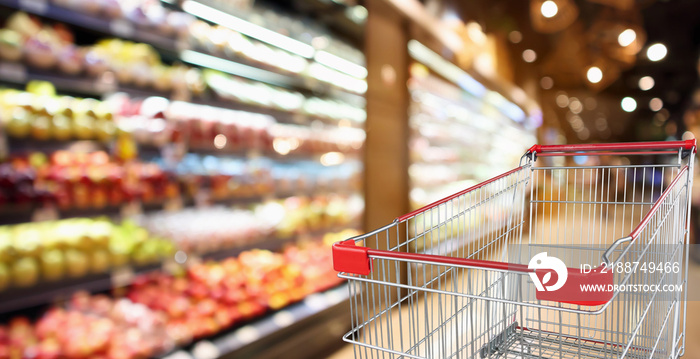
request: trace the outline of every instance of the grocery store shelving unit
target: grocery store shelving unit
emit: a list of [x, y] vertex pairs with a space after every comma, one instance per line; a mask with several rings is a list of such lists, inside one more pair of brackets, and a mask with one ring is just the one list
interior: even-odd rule
[[[334, 347], [331, 343], [344, 334], [350, 315], [347, 304], [348, 296], [348, 289], [346, 284], [319, 293], [310, 295], [302, 301], [275, 312], [271, 313], [260, 319], [243, 325], [221, 335], [205, 340], [200, 341], [187, 348], [181, 349], [165, 355], [161, 359], [191, 359], [224, 358], [276, 358], [292, 356], [296, 358], [320, 357], [333, 351]], [[303, 346], [298, 345], [301, 340]]]
[[[139, 266], [133, 265], [112, 269], [109, 273], [91, 274], [78, 278], [67, 278], [53, 282], [42, 282], [35, 286], [27, 288], [13, 288], [0, 292], [0, 314], [28, 308], [69, 298], [71, 294], [79, 290], [84, 290], [90, 292], [102, 292], [129, 285], [134, 277], [156, 271], [170, 271], [169, 267], [176, 265], [171, 260], [163, 263]], [[298, 235], [286, 236], [277, 236], [271, 235], [254, 242], [226, 249], [205, 253], [189, 253], [188, 258], [195, 261], [210, 260], [220, 260], [238, 256], [241, 252], [258, 249], [277, 251], [289, 244], [297, 241], [301, 238], [313, 238], [328, 232], [338, 231], [345, 228], [333, 227]]]
[[[294, 346], [297, 357], [314, 356], [331, 346], [337, 345], [336, 340], [348, 324], [347, 287], [341, 286], [308, 297], [304, 300], [207, 340], [197, 342], [168, 354], [167, 358], [204, 358], [249, 356], [274, 358], [280, 356]], [[24, 11], [52, 21], [68, 24], [84, 31], [148, 44], [154, 47], [163, 58], [169, 61], [180, 61], [199, 68], [210, 68], [236, 76], [312, 95], [358, 103], [364, 103], [363, 93], [353, 93], [331, 83], [287, 72], [268, 66], [254, 63], [244, 58], [223, 56], [195, 48], [173, 38], [160, 35], [154, 31], [143, 29], [124, 19], [107, 20], [58, 6], [47, 0], [0, 0], [0, 7]], [[39, 283], [36, 287], [11, 289], [0, 293], [0, 314], [68, 298], [76, 290], [104, 292], [116, 287], [127, 286], [135, 276], [155, 271], [168, 271], [169, 262], [156, 265], [122, 267], [106, 273], [48, 283]], [[20, 63], [0, 61], [0, 83], [22, 85], [34, 80], [51, 82], [60, 93], [91, 97], [99, 97], [121, 91], [132, 97], [159, 96], [169, 98], [173, 94], [154, 90], [121, 85], [109, 77], [72, 76], [56, 71], [42, 70]], [[223, 99], [209, 93], [204, 96], [190, 98], [188, 102], [216, 107], [271, 115], [280, 123], [310, 125], [313, 121], [336, 127], [338, 121], [326, 117], [291, 112]], [[334, 227], [286, 237], [270, 236], [248, 244], [210, 253], [188, 254], [194, 260], [217, 260], [235, 256], [244, 251], [256, 248], [275, 251], [301, 238], [317, 237], [325, 233], [344, 229]], [[214, 155], [234, 155], [249, 159], [262, 156], [283, 162], [313, 159], [318, 160], [318, 155], [280, 155], [255, 151], [228, 154], [224, 151], [191, 149], [188, 151]], [[100, 209], [57, 210], [51, 215], [62, 218], [103, 215], [119, 217], [125, 207], [108, 206]], [[322, 14], [328, 20], [331, 14], [344, 13], [348, 6], [334, 3], [330, 12], [326, 2], [314, 0], [299, 0], [299, 8], [309, 13]], [[0, 223], [16, 223], [30, 221], [37, 210], [37, 206], [28, 205], [0, 214]], [[11, 140], [10, 149], [14, 151], [40, 150], [47, 151], [61, 148], [65, 143]], [[259, 202], [271, 196], [254, 196], [249, 198], [235, 198], [210, 202], [229, 205], [245, 205]], [[167, 206], [166, 202], [146, 205], [137, 204], [137, 212], [161, 211]], [[338, 28], [352, 29], [354, 37], [361, 36], [362, 28], [343, 21], [335, 24]], [[180, 198], [179, 207], [198, 207], [196, 201], [191, 198]], [[158, 153], [161, 149], [140, 145], [140, 153]], [[181, 10], [183, 3], [165, 2], [169, 8]], [[362, 123], [350, 122], [351, 127], [363, 128]], [[211, 19], [200, 16], [204, 21], [215, 22]], [[285, 198], [288, 194], [271, 197]], [[318, 193], [300, 193], [311, 196]], [[203, 4], [188, 0], [190, 4]]]

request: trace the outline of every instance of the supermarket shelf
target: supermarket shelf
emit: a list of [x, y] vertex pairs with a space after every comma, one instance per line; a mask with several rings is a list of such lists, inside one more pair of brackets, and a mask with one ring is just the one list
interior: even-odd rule
[[[51, 208], [47, 210], [37, 203], [28, 203], [4, 205], [0, 205], [0, 225], [9, 225], [40, 221], [86, 217], [97, 217], [104, 216], [114, 219], [118, 219], [134, 215], [177, 210], [184, 208], [199, 208], [219, 205], [228, 206], [244, 206], [262, 203], [268, 200], [283, 199], [295, 196], [315, 196], [333, 193], [347, 195], [361, 193], [357, 191], [351, 190], [332, 191], [328, 190], [317, 190], [315, 191], [308, 191], [280, 193], [275, 193], [267, 195], [256, 195], [245, 197], [237, 197], [218, 199], [211, 198], [199, 201], [193, 198], [189, 197], [177, 202], [164, 201], [148, 203], [127, 203], [117, 206], [107, 206], [100, 208], [89, 207], [85, 208], [71, 208], [67, 209]], [[322, 230], [323, 234], [336, 228]], [[358, 227], [356, 226], [348, 226], [337, 229], [338, 231], [348, 227]]]
[[34, 286], [27, 288], [10, 288], [0, 293], [0, 313], [6, 313], [49, 303], [69, 298], [74, 293], [81, 290], [92, 292], [103, 292], [115, 287], [115, 284], [122, 285], [136, 275], [146, 273], [160, 269], [160, 265], [150, 265], [150, 266], [122, 268], [111, 273], [97, 274], [92, 274], [79, 278], [64, 279], [53, 282], [41, 282]]
[[[102, 79], [83, 76], [76, 76], [64, 74], [56, 71], [49, 71], [26, 66], [24, 64], [4, 61], [0, 61], [0, 81], [17, 85], [24, 85], [30, 81], [34, 80], [51, 82], [59, 91], [73, 94], [97, 97], [116, 92], [123, 92], [132, 97], [146, 97], [157, 96], [171, 98], [171, 93], [148, 89], [144, 89], [107, 82]], [[325, 117], [310, 115], [239, 102], [220, 99], [215, 95], [188, 100], [187, 102], [204, 105], [241, 111], [265, 114], [273, 117], [280, 123], [307, 125], [316, 120], [329, 124], [337, 124], [338, 120]], [[363, 127], [362, 123], [350, 121], [351, 126], [359, 128]]]
[[0, 5], [11, 8], [24, 11], [33, 14], [101, 33], [114, 35], [114, 36], [150, 44], [162, 51], [167, 51], [174, 55], [177, 47], [175, 39], [156, 34], [153, 30], [145, 28], [139, 28], [129, 21], [122, 19], [106, 19], [78, 12], [55, 5], [48, 0], [0, 0]]
[[24, 11], [53, 20], [69, 24], [97, 32], [152, 45], [163, 55], [201, 67], [215, 69], [237, 76], [274, 85], [310, 92], [321, 93], [337, 97], [358, 95], [333, 85], [324, 83], [308, 77], [292, 74], [285, 71], [268, 66], [262, 67], [246, 59], [238, 58], [234, 60], [221, 56], [190, 50], [189, 45], [175, 39], [157, 34], [153, 29], [144, 28], [142, 29], [125, 19], [105, 19], [78, 12], [51, 4], [48, 0], [0, 0], [0, 6]]
[[[185, 349], [166, 355], [161, 359], [189, 359], [253, 357], [260, 358], [298, 358], [319, 357], [328, 341], [318, 339], [320, 335], [338, 339], [344, 333], [349, 322], [349, 309], [346, 304], [349, 297], [347, 283], [335, 288], [307, 296], [304, 300], [223, 334], [207, 340], [202, 340]], [[290, 345], [294, 346], [290, 352]]]
[[[129, 285], [135, 276], [155, 271], [166, 270], [174, 265], [178, 266], [172, 262], [166, 261], [162, 263], [143, 266], [132, 266], [115, 269], [108, 273], [96, 274], [90, 274], [84, 277], [63, 279], [53, 282], [40, 282], [36, 285], [28, 288], [11, 288], [0, 292], [0, 314], [33, 307], [69, 298], [74, 293], [80, 290], [84, 290], [92, 293], [101, 292]], [[245, 251], [255, 249], [263, 249], [274, 251], [281, 249], [287, 244], [292, 243], [305, 236], [320, 235], [351, 227], [333, 227], [306, 234], [284, 237], [265, 237], [255, 242], [232, 248], [214, 251], [203, 255], [189, 254], [188, 261], [209, 260], [220, 260], [236, 256]]]
[[[0, 206], [0, 225], [8, 225], [47, 220], [86, 217], [97, 217], [104, 216], [116, 219], [121, 218], [130, 214], [150, 213], [163, 211], [167, 211], [169, 206], [167, 200], [162, 202], [144, 203], [139, 203], [135, 206], [126, 203], [116, 206], [109, 205], [99, 208], [89, 207], [83, 208], [53, 209], [49, 209], [49, 214], [38, 215], [37, 212], [42, 211], [42, 206], [37, 203], [17, 205], [13, 204]], [[221, 204], [226, 205], [259, 203], [263, 201], [263, 196], [252, 196], [243, 198], [234, 198], [208, 201], [208, 204]], [[194, 199], [187, 199], [182, 202], [182, 207], [196, 207], [198, 205]]]
[[60, 150], [74, 150], [84, 152], [104, 151], [108, 150], [108, 145], [102, 142], [90, 140], [70, 140], [66, 141], [52, 140], [36, 140], [29, 138], [16, 138], [7, 136], [7, 144], [11, 154], [24, 154], [32, 152], [41, 152], [48, 153]]

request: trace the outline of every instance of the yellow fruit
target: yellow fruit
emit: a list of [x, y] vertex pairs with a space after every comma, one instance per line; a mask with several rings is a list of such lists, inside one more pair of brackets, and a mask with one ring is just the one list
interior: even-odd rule
[[22, 258], [14, 262], [11, 269], [13, 282], [16, 286], [23, 287], [28, 287], [33, 286], [38, 281], [39, 271], [37, 263], [33, 258], [27, 257]]
[[44, 252], [41, 256], [41, 263], [42, 275], [44, 279], [51, 281], [57, 280], [63, 278], [65, 271], [65, 262], [64, 255], [62, 251], [58, 249], [53, 249]]

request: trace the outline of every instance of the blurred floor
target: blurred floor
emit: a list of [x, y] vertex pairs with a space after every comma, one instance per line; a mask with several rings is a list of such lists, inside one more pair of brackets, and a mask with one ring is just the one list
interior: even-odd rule
[[[683, 358], [688, 359], [700, 359], [700, 300], [688, 301], [687, 306], [688, 311], [687, 316], [688, 323], [687, 328], [686, 352]], [[700, 264], [692, 262], [689, 271], [688, 298], [700, 299]], [[354, 358], [353, 349], [351, 345], [345, 345], [339, 350], [327, 358], [333, 359], [350, 359]]]

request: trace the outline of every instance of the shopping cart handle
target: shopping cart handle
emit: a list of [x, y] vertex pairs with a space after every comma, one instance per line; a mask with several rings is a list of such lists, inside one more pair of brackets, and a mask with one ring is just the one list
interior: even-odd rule
[[628, 237], [624, 237], [617, 240], [603, 253], [602, 258], [603, 263], [607, 264], [611, 264], [610, 257], [613, 252], [620, 244], [628, 242], [634, 239], [633, 238], [632, 236], [626, 236]]
[[667, 141], [645, 142], [621, 143], [580, 144], [562, 145], [534, 145], [528, 150], [528, 154], [577, 152], [588, 151], [621, 151], [644, 150], [677, 150], [679, 149], [696, 151], [696, 139], [681, 141]]

